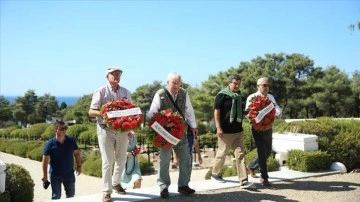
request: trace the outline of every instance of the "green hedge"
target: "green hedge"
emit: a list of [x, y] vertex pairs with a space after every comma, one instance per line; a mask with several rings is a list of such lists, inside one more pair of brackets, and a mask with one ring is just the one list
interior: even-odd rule
[[7, 191], [0, 194], [0, 201], [3, 202], [11, 202], [10, 192]]
[[87, 175], [98, 177], [101, 177], [102, 175], [102, 162], [100, 154], [98, 151], [92, 151], [87, 155], [87, 159], [83, 162], [82, 167], [82, 172]]
[[[274, 153], [272, 151], [272, 153], [267, 160], [267, 168], [268, 172], [277, 171], [279, 170], [280, 164], [274, 157]], [[246, 165], [250, 164], [257, 156], [257, 149], [253, 149], [253, 150], [246, 154], [246, 159], [245, 161]]]
[[34, 182], [29, 173], [26, 169], [21, 166], [13, 164], [8, 164], [7, 163], [5, 173], [6, 171], [6, 184], [5, 191], [6, 191], [10, 193], [11, 202], [32, 202], [34, 197], [34, 186], [35, 186]]
[[323, 170], [328, 170], [331, 164], [331, 162], [330, 155], [325, 152], [319, 151], [311, 151], [305, 152], [301, 150], [290, 150], [288, 153], [288, 159], [287, 164], [290, 169], [305, 172], [313, 172]]

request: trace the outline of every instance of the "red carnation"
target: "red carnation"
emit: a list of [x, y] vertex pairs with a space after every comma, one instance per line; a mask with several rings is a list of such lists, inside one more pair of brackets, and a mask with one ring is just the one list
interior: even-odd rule
[[[173, 136], [179, 139], [184, 135], [185, 126], [182, 117], [176, 112], [172, 112], [170, 109], [166, 109], [156, 113], [148, 123], [148, 125], [151, 129], [151, 125], [156, 121], [157, 122], [166, 130]], [[169, 148], [173, 145], [160, 135], [158, 134], [157, 134], [155, 130], [151, 130], [152, 134], [148, 135], [148, 137], [153, 143], [155, 147]], [[170, 123], [173, 123], [173, 126], [169, 128], [169, 127], [165, 126]]]
[[256, 96], [250, 101], [249, 110], [250, 110], [247, 116], [250, 120], [250, 122], [255, 130], [260, 131], [266, 130], [270, 129], [275, 118], [275, 108], [274, 108], [268, 113], [267, 113], [259, 123], [256, 123], [255, 119], [260, 111], [265, 108], [270, 104], [273, 103], [267, 97], [257, 96]]
[[101, 110], [100, 110], [103, 116], [103, 122], [109, 127], [115, 130], [126, 131], [140, 127], [143, 120], [143, 116], [140, 114], [131, 115], [127, 116], [109, 118], [107, 114], [107, 112], [115, 111], [120, 110], [124, 110], [133, 108], [137, 107], [135, 104], [130, 102], [129, 100], [123, 98], [121, 99], [115, 99], [107, 103], [102, 106]]

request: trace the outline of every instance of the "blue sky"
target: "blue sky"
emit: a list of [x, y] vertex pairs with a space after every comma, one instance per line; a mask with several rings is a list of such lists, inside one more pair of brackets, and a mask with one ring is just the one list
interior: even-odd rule
[[356, 24], [360, 19], [360, 1], [241, 1], [67, 1], [8, 1], [0, 0], [0, 95], [11, 96], [23, 96], [27, 90], [33, 89], [39, 97], [47, 93], [56, 96], [80, 96], [91, 93], [97, 88], [105, 84], [105, 68], [114, 65], [124, 70], [121, 80], [121, 85], [134, 92], [139, 86], [157, 81], [165, 82], [169, 72], [175, 71], [183, 75], [183, 81], [197, 87], [210, 76], [237, 66], [243, 61], [250, 61], [258, 56], [264, 57], [265, 53], [300, 53], [314, 60], [316, 66], [326, 67], [335, 65], [350, 76], [356, 70], [360, 70], [360, 30], [352, 32], [348, 29], [348, 24]]

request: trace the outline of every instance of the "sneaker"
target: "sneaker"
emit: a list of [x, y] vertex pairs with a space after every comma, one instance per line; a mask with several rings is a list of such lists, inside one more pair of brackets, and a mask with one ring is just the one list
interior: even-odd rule
[[264, 186], [271, 186], [271, 185], [268, 180], [269, 179], [265, 179], [261, 178], [260, 181]]
[[247, 169], [249, 173], [252, 178], [258, 178], [255, 173], [255, 171], [251, 168], [247, 167]]
[[196, 193], [195, 192], [195, 190], [190, 188], [189, 186], [185, 186], [181, 187], [178, 187], [178, 192], [182, 194], [188, 195]]
[[103, 195], [102, 201], [105, 202], [111, 202], [111, 195], [107, 193]]
[[122, 188], [120, 184], [116, 184], [118, 185], [113, 185], [112, 188], [114, 189], [116, 193], [121, 194], [126, 194], [126, 191]]
[[169, 198], [169, 193], [167, 188], [163, 189], [162, 189], [160, 193], [161, 198], [165, 198], [163, 199]]
[[254, 184], [255, 183], [251, 183], [247, 181], [243, 181], [241, 185], [240, 186], [241, 189], [245, 189], [252, 188]]
[[213, 175], [211, 177], [212, 180], [217, 182], [224, 183], [226, 182], [221, 176]]

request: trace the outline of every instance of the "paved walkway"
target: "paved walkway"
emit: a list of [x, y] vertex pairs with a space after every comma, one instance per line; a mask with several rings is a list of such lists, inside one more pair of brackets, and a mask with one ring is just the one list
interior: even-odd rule
[[[40, 162], [26, 159], [0, 152], [0, 158], [7, 163], [14, 163], [22, 166], [28, 170], [35, 183], [34, 202], [48, 201], [51, 194], [51, 189], [43, 190], [41, 179], [42, 174]], [[76, 189], [76, 198], [65, 199], [59, 200], [65, 202], [100, 202], [102, 197], [101, 188], [101, 179], [81, 174], [83, 175], [77, 176]], [[143, 183], [141, 189], [128, 189], [126, 195], [119, 195], [113, 192], [112, 197], [113, 201], [139, 201], [149, 199], [154, 199], [159, 198], [159, 189], [156, 185], [156, 175], [150, 175], [148, 176], [143, 176]], [[205, 180], [204, 177], [208, 170], [208, 169], [193, 170], [192, 179], [189, 186], [199, 192], [237, 187], [239, 187], [237, 177], [231, 177], [225, 178], [226, 183], [218, 183], [211, 180]], [[271, 172], [269, 174], [269, 181], [272, 182], [304, 178], [316, 176], [329, 175], [339, 173], [338, 171], [333, 171], [314, 173], [306, 173], [289, 170], [284, 167], [282, 167], [281, 171]], [[177, 185], [176, 185], [178, 173], [177, 171], [169, 173], [173, 182], [169, 188], [170, 196], [177, 195]], [[256, 187], [263, 186], [259, 184], [259, 178], [251, 178], [249, 175], [249, 181], [254, 182]]]

